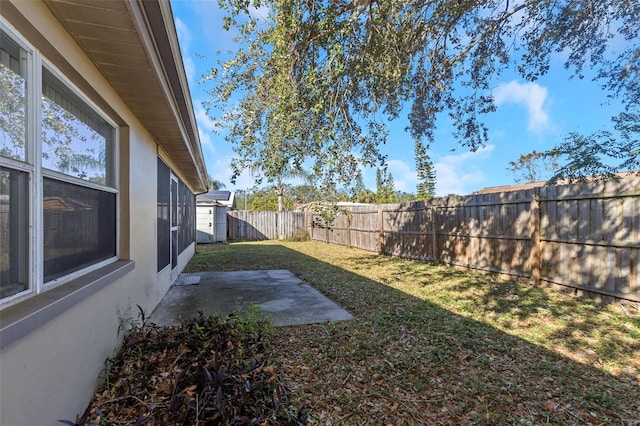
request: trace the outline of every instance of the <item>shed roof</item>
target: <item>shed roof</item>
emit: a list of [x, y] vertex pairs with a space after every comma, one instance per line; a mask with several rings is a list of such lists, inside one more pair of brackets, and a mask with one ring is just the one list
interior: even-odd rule
[[234, 207], [235, 193], [230, 191], [209, 191], [209, 192], [202, 194], [197, 195], [196, 200], [197, 205], [220, 205], [232, 208]]

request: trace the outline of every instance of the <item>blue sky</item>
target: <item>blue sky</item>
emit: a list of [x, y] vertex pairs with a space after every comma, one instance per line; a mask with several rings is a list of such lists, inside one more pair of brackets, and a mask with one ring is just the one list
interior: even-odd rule
[[[611, 116], [619, 110], [618, 104], [609, 105], [606, 95], [597, 84], [588, 79], [569, 79], [569, 73], [563, 69], [563, 54], [558, 54], [553, 60], [550, 72], [535, 83], [528, 83], [507, 73], [494, 85], [493, 94], [498, 110], [485, 118], [490, 131], [490, 140], [486, 148], [471, 153], [455, 141], [446, 120], [439, 121], [436, 143], [431, 146], [429, 152], [436, 169], [436, 195], [465, 194], [489, 186], [514, 184], [514, 175], [507, 170], [509, 161], [515, 161], [522, 154], [551, 148], [569, 132], [587, 133], [609, 126]], [[201, 104], [208, 98], [207, 86], [199, 83], [203, 75], [216, 65], [216, 52], [233, 50], [232, 34], [222, 29], [222, 14], [217, 7], [217, 0], [172, 0], [171, 2], [197, 120], [206, 164], [210, 175], [226, 184], [228, 190], [252, 188], [253, 182], [249, 173], [241, 175], [234, 186], [230, 184], [231, 172], [229, 165], [233, 154], [231, 145], [213, 132], [213, 124]], [[388, 169], [393, 175], [397, 190], [415, 193], [416, 177], [412, 138], [404, 130], [408, 123], [405, 115], [390, 124], [388, 143], [380, 148], [388, 157]], [[364, 170], [364, 184], [375, 191], [375, 170]]]

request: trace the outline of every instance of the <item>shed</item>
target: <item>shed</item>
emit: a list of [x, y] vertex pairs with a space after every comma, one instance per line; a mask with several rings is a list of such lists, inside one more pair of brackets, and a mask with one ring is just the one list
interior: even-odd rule
[[198, 243], [214, 243], [227, 241], [227, 211], [235, 209], [235, 193], [228, 191], [210, 191], [206, 193], [198, 195], [196, 201], [196, 224], [197, 234], [196, 239]]

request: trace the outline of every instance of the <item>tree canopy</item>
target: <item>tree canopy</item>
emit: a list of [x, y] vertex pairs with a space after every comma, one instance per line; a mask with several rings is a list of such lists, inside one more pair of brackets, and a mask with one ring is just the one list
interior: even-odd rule
[[[296, 171], [308, 167], [310, 176], [329, 184], [352, 185], [362, 165], [379, 167], [385, 160], [378, 147], [386, 142], [386, 121], [397, 118], [408, 104], [409, 133], [427, 146], [435, 141], [435, 126], [446, 114], [453, 125], [455, 139], [472, 151], [488, 142], [488, 130], [482, 116], [495, 110], [492, 90], [505, 70], [515, 71], [524, 81], [534, 81], [546, 73], [555, 54], [565, 58], [564, 66], [580, 79], [588, 68], [606, 91], [621, 101], [624, 109], [615, 119], [624, 140], [611, 141], [605, 151], [621, 161], [617, 167], [638, 166], [640, 114], [640, 3], [636, 0], [461, 0], [457, 1], [441, 0], [218, 0], [225, 13], [225, 28], [235, 30], [240, 48], [231, 59], [214, 68], [207, 78], [215, 82], [207, 108], [228, 131], [227, 139], [234, 144], [237, 157], [233, 165], [236, 175], [246, 168], [260, 169], [260, 174], [272, 182], [287, 167]], [[585, 170], [585, 164], [571, 159], [577, 152], [570, 147], [612, 136], [601, 133], [587, 136], [569, 135], [554, 154], [568, 155], [568, 170]], [[269, 10], [267, 18], [254, 12], [261, 7]]]

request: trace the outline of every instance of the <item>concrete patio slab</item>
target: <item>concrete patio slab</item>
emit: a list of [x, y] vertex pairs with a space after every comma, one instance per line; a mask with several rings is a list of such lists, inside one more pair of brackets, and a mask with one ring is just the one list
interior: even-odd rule
[[[272, 318], [275, 326], [297, 325], [353, 319], [353, 316], [287, 270], [264, 270], [258, 271], [211, 272], [195, 274], [185, 274], [180, 281], [181, 285], [173, 285], [149, 318], [150, 322], [161, 326], [178, 325], [181, 320], [195, 316], [200, 309], [206, 314], [218, 314], [227, 315], [233, 312], [257, 304], [257, 309]], [[183, 283], [197, 283], [199, 277], [199, 284], [189, 285]]]

